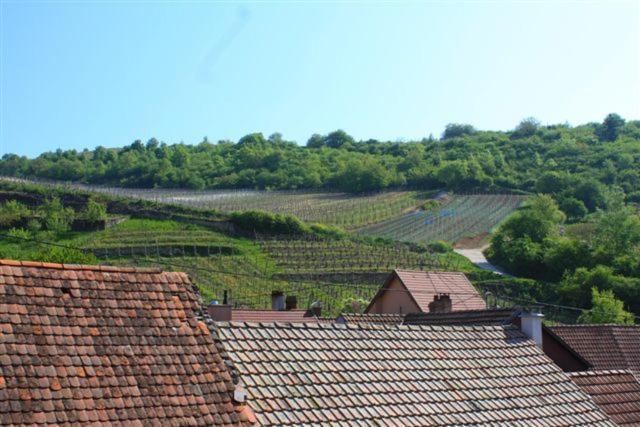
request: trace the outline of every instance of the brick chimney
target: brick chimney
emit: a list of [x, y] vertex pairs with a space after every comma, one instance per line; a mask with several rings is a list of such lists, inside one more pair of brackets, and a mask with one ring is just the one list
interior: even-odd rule
[[542, 349], [543, 345], [542, 328], [542, 322], [544, 315], [540, 313], [530, 312], [523, 312], [520, 316], [520, 327], [522, 332], [533, 340], [534, 340], [537, 346]]
[[285, 300], [284, 293], [281, 291], [273, 291], [271, 295], [271, 306], [272, 310], [282, 311], [285, 310]]
[[285, 301], [285, 308], [288, 312], [288, 310], [293, 310], [297, 309], [297, 297], [292, 295], [287, 295]]
[[430, 313], [448, 313], [452, 311], [452, 303], [449, 294], [438, 294], [434, 296], [434, 300], [430, 303], [428, 307]]
[[208, 314], [212, 320], [217, 321], [231, 321], [232, 317], [232, 309], [231, 305], [227, 304], [217, 304], [217, 302], [212, 302], [207, 308]]

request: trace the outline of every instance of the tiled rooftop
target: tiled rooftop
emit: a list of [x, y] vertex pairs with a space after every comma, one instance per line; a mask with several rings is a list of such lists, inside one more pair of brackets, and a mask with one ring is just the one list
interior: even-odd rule
[[622, 426], [640, 426], [640, 381], [631, 371], [625, 371], [616, 370], [612, 371], [592, 371], [572, 373], [569, 375], [575, 383], [585, 392], [589, 394], [597, 405], [606, 413], [610, 416], [613, 421]]
[[572, 325], [570, 326], [554, 326], [549, 328], [553, 333], [560, 337], [563, 341], [596, 369], [627, 369], [640, 372], [640, 326], [606, 325]]
[[388, 313], [375, 314], [371, 313], [367, 314], [344, 313], [337, 319], [348, 324], [358, 324], [365, 323], [384, 324], [397, 325], [402, 324], [404, 317], [402, 314]]
[[245, 322], [317, 322], [317, 318], [313, 316], [304, 316], [309, 312], [306, 310], [300, 310], [296, 309], [292, 310], [275, 310], [241, 309], [232, 309], [232, 321]]
[[513, 327], [489, 326], [479, 327], [439, 326], [339, 325], [280, 323], [258, 324], [229, 322], [217, 324], [219, 338], [230, 363], [240, 376], [248, 395], [248, 402], [260, 423], [266, 425], [330, 424], [335, 425], [486, 425], [506, 424], [558, 426], [614, 425], [599, 408], [529, 340]]
[[199, 304], [197, 293], [185, 274], [149, 269], [51, 264], [0, 260], [0, 425], [47, 424], [86, 424], [90, 423], [140, 425], [229, 425], [237, 423], [239, 416], [232, 401], [234, 386], [216, 347], [213, 336], [205, 324], [196, 319]]
[[505, 325], [510, 324], [512, 319], [516, 313], [513, 309], [488, 309], [484, 310], [475, 310], [457, 311], [446, 313], [413, 313], [407, 314], [404, 318], [404, 324], [417, 325], [465, 325], [476, 326]]

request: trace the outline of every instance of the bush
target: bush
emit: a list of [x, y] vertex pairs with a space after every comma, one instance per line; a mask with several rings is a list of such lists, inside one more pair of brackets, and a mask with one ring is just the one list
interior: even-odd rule
[[437, 253], [446, 253], [452, 251], [452, 247], [446, 242], [441, 240], [439, 240], [431, 242], [427, 245], [430, 250]]
[[275, 214], [262, 211], [248, 211], [244, 212], [236, 212], [232, 213], [230, 218], [231, 222], [246, 231], [259, 233], [270, 234], [300, 235], [310, 232], [310, 228], [295, 216]]
[[0, 206], [0, 228], [6, 228], [11, 227], [15, 225], [22, 220], [30, 215], [30, 211], [28, 207], [21, 203], [15, 200], [10, 200]]
[[80, 218], [85, 219], [91, 221], [99, 221], [107, 219], [107, 210], [105, 205], [99, 203], [92, 199], [89, 199], [85, 208], [80, 214]]

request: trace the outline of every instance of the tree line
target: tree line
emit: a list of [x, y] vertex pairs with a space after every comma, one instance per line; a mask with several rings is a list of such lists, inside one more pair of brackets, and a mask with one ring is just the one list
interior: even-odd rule
[[[372, 140], [358, 141], [340, 129], [325, 135], [314, 134], [303, 147], [276, 134], [266, 137], [259, 133], [247, 135], [235, 143], [225, 140], [213, 143], [205, 139], [197, 145], [167, 144], [153, 138], [144, 143], [138, 140], [123, 148], [107, 148], [100, 146], [92, 150], [60, 150], [44, 153], [33, 159], [12, 154], [5, 154], [0, 161], [0, 174], [128, 187], [213, 189], [236, 188], [281, 189], [328, 189], [357, 193], [404, 187], [428, 189], [437, 188], [496, 191], [502, 190], [556, 192], [573, 191], [572, 198], [582, 202], [589, 211], [601, 204], [601, 186], [616, 185], [621, 186], [630, 200], [640, 200], [640, 174], [638, 164], [640, 153], [640, 121], [626, 121], [616, 114], [611, 114], [601, 123], [591, 123], [574, 127], [565, 124], [542, 126], [534, 119], [525, 119], [510, 132], [480, 131], [467, 124], [449, 124], [439, 139], [431, 137], [416, 141], [398, 142]], [[579, 216], [583, 208], [572, 199], [563, 207]], [[577, 182], [585, 184], [579, 189], [574, 188]]]

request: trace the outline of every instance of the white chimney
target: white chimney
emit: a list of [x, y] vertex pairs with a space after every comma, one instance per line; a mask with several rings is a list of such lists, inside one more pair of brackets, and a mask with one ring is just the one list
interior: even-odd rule
[[544, 315], [540, 313], [527, 312], [523, 312], [520, 316], [521, 320], [521, 331], [535, 341], [538, 347], [542, 349], [543, 345], [542, 328], [542, 320], [544, 317]]

